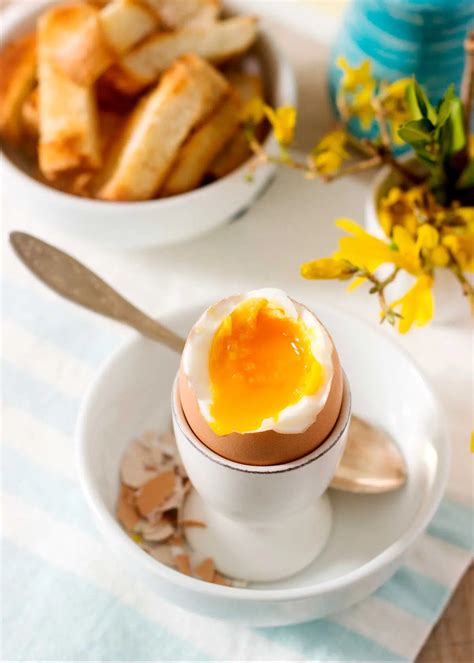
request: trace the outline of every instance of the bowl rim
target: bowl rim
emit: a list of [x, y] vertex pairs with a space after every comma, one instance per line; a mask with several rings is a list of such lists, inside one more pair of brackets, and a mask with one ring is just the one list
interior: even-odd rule
[[[26, 172], [12, 160], [4, 150], [0, 148], [0, 164], [10, 176], [20, 180], [27, 187], [33, 187], [38, 193], [65, 205], [74, 204], [86, 211], [91, 208], [97, 211], [122, 210], [126, 213], [152, 209], [159, 206], [164, 211], [182, 202], [191, 204], [196, 198], [203, 197], [208, 193], [212, 194], [215, 188], [237, 177], [242, 178], [248, 169], [252, 156], [235, 169], [215, 181], [187, 192], [163, 198], [155, 198], [143, 201], [109, 201], [79, 196], [57, 189], [52, 186], [42, 182]], [[278, 81], [285, 80], [284, 96], [287, 104], [296, 105], [297, 101], [297, 86], [294, 71], [284, 53], [278, 46], [276, 40], [266, 28], [263, 22], [259, 25], [259, 35], [257, 41], [261, 40], [264, 49], [268, 51], [275, 60]], [[18, 5], [11, 5], [4, 10], [0, 29], [1, 43], [8, 43], [11, 33], [21, 29], [23, 23], [33, 16], [37, 15], [50, 5], [58, 4], [62, 0], [37, 0], [37, 2]], [[267, 147], [275, 143], [270, 131], [263, 144]], [[232, 0], [228, 3], [232, 6]]]
[[[302, 587], [273, 589], [265, 588], [246, 588], [228, 587], [206, 582], [183, 574], [155, 560], [132, 541], [106, 507], [91, 475], [88, 464], [84, 430], [89, 409], [96, 399], [95, 395], [106, 372], [128, 352], [130, 347], [145, 340], [142, 336], [134, 333], [120, 345], [100, 367], [82, 403], [77, 421], [75, 436], [76, 448], [76, 462], [79, 472], [79, 480], [87, 502], [100, 526], [100, 530], [109, 545], [113, 542], [119, 545], [126, 556], [135, 560], [137, 565], [162, 581], [175, 585], [181, 590], [219, 599], [229, 599], [243, 603], [278, 603], [321, 596], [349, 588], [356, 583], [361, 582], [396, 563], [425, 530], [433, 517], [443, 497], [450, 469], [450, 440], [443, 410], [433, 389], [420, 369], [409, 353], [394, 340], [367, 321], [338, 307], [321, 303], [318, 308], [335, 313], [349, 325], [355, 321], [366, 329], [368, 333], [377, 335], [380, 340], [403, 357], [409, 369], [416, 373], [436, 413], [439, 445], [437, 449], [439, 460], [433, 482], [411, 523], [400, 537], [379, 554], [356, 569], [337, 578]], [[173, 319], [173, 313], [163, 318], [164, 323], [167, 318]]]
[[351, 395], [350, 386], [346, 376], [343, 371], [343, 394], [341, 408], [336, 422], [327, 438], [317, 447], [307, 454], [297, 459], [276, 465], [253, 465], [241, 463], [222, 457], [204, 444], [193, 432], [186, 419], [179, 396], [178, 385], [179, 370], [173, 384], [171, 398], [171, 411], [173, 420], [183, 434], [187, 442], [208, 459], [217, 464], [232, 470], [249, 474], [280, 474], [299, 469], [322, 458], [337, 444], [345, 439], [344, 434], [349, 424], [351, 413]]

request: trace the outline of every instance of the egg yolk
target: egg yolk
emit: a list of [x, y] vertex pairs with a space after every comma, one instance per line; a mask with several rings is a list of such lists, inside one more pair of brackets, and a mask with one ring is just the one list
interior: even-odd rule
[[268, 417], [277, 420], [281, 411], [297, 402], [304, 396], [313, 394], [321, 387], [324, 378], [323, 369], [311, 351], [312, 330], [308, 329], [300, 319], [288, 318], [282, 308], [264, 299], [255, 298], [243, 302], [229, 315], [224, 319], [214, 335], [209, 354], [209, 371], [212, 401], [210, 413], [213, 420], [210, 425], [215, 434], [224, 435], [234, 432], [243, 433], [257, 430]]

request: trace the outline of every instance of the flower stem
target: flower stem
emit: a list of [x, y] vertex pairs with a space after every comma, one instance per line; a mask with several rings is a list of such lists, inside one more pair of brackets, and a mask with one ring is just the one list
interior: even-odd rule
[[382, 161], [379, 155], [377, 155], [363, 161], [359, 161], [351, 165], [341, 169], [335, 173], [321, 176], [327, 182], [331, 182], [338, 178], [343, 177], [350, 174], [354, 174], [375, 168], [381, 165]]
[[424, 179], [414, 173], [408, 168], [394, 157], [389, 147], [375, 145], [370, 139], [360, 139], [349, 133], [347, 135], [347, 141], [354, 149], [367, 156], [373, 157], [377, 155], [382, 163], [389, 165], [403, 176], [403, 178], [415, 185], [420, 184]]
[[397, 316], [391, 309], [386, 300], [385, 291], [386, 287], [395, 280], [400, 270], [400, 267], [395, 267], [386, 279], [381, 280], [368, 270], [363, 270], [362, 275], [374, 285], [374, 292], [376, 292], [379, 300], [379, 304], [382, 312], [382, 322], [386, 317], [390, 320]]
[[390, 151], [390, 136], [387, 127], [384, 113], [382, 105], [379, 98], [375, 97], [372, 102], [372, 105], [374, 109], [376, 118], [379, 128], [382, 144], [386, 151]]
[[452, 252], [453, 251], [448, 250], [451, 258], [451, 264], [450, 268], [452, 272], [461, 285], [463, 293], [468, 299], [471, 309], [471, 310], [474, 315], [474, 287], [468, 280], [457, 262], [455, 257]]

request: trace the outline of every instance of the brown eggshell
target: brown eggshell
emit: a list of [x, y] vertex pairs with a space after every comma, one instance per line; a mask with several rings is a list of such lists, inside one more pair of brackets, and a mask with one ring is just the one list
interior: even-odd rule
[[179, 394], [184, 414], [195, 435], [209, 448], [222, 457], [242, 464], [255, 465], [277, 465], [303, 457], [321, 445], [331, 432], [337, 420], [341, 408], [343, 392], [343, 375], [338, 355], [333, 343], [332, 355], [334, 372], [331, 386], [326, 403], [312, 425], [303, 433], [285, 434], [270, 430], [268, 431], [242, 434], [236, 433], [220, 436], [213, 432], [201, 414], [196, 396], [181, 366], [179, 376]]

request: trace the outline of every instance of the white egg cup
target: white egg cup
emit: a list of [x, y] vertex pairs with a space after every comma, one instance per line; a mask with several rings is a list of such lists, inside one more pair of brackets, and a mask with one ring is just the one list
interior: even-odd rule
[[302, 458], [284, 464], [268, 466], [256, 466], [240, 464], [226, 459], [213, 452], [196, 437], [187, 422], [181, 406], [176, 379], [172, 394], [172, 413], [174, 432], [183, 463], [193, 486], [184, 506], [183, 519], [201, 521], [206, 524], [206, 528], [190, 527], [186, 529], [187, 538], [192, 548], [206, 557], [212, 557], [218, 570], [231, 577], [258, 582], [268, 582], [291, 576], [310, 564], [323, 549], [329, 537], [332, 524], [332, 512], [329, 499], [325, 492], [334, 474], [346, 444], [351, 410], [350, 388], [345, 375], [341, 410], [335, 426], [328, 438], [316, 449]]

